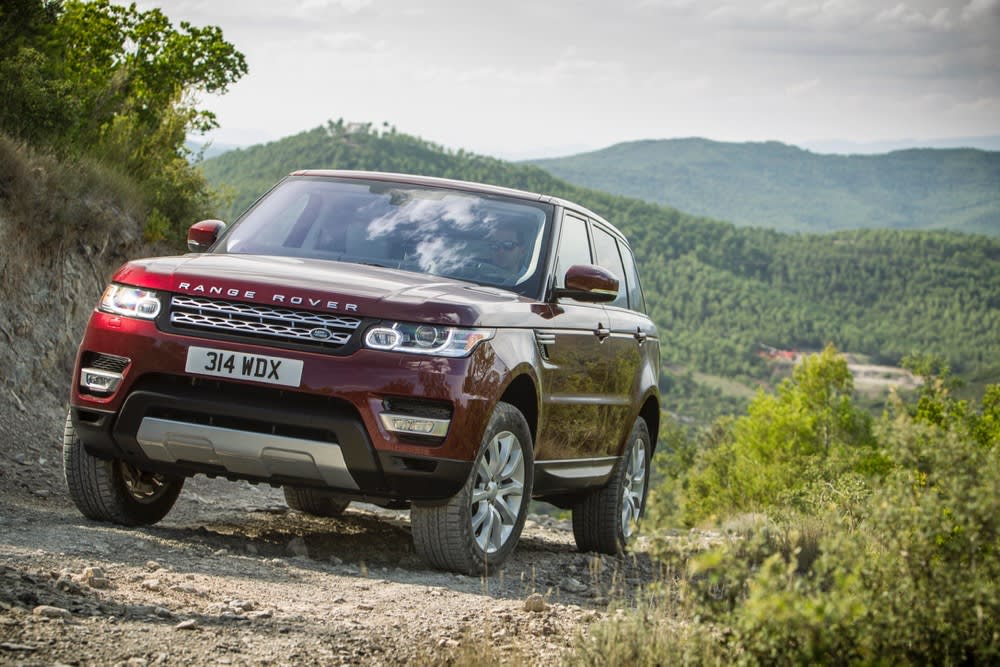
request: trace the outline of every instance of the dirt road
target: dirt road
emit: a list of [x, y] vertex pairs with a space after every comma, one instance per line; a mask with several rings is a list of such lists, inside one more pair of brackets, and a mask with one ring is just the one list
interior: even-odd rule
[[63, 413], [57, 398], [29, 406], [3, 397], [0, 410], [0, 664], [46, 665], [53, 664], [193, 665], [214, 664], [441, 664], [491, 648], [496, 656], [522, 659], [525, 664], [558, 664], [579, 633], [608, 610], [610, 601], [629, 598], [653, 577], [653, 565], [644, 553], [618, 559], [577, 553], [568, 523], [532, 514], [516, 554], [501, 572], [479, 579], [431, 570], [412, 550], [408, 513], [355, 505], [340, 519], [315, 519], [286, 509], [280, 490], [202, 478], [189, 480], [175, 508], [160, 525], [130, 530], [83, 519], [68, 500], [62, 483], [59, 445]]

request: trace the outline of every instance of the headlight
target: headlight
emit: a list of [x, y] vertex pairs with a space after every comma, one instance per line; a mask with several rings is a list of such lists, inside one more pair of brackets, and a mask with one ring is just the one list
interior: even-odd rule
[[98, 309], [105, 312], [127, 317], [133, 317], [143, 319], [155, 319], [160, 311], [161, 304], [156, 292], [139, 288], [124, 285], [112, 284], [104, 291]]
[[424, 324], [393, 323], [371, 328], [365, 336], [365, 345], [371, 349], [450, 357], [467, 357], [480, 342], [493, 338], [495, 331], [491, 329], [470, 329]]

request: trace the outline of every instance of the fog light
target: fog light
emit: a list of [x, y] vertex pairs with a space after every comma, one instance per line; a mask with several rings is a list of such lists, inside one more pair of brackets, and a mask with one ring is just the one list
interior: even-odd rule
[[123, 378], [122, 374], [90, 368], [85, 368], [81, 370], [80, 384], [86, 389], [93, 393], [106, 394], [114, 393]]
[[398, 433], [439, 437], [445, 437], [451, 420], [429, 418], [386, 413], [381, 413], [380, 418], [383, 425], [387, 430]]

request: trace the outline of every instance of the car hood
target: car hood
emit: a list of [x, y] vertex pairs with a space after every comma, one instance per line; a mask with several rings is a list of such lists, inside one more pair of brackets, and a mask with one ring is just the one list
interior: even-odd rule
[[269, 256], [225, 254], [202, 254], [137, 260], [124, 265], [112, 279], [117, 282], [175, 293], [364, 317], [458, 325], [489, 324], [519, 311], [526, 311], [533, 302], [508, 291], [440, 277], [387, 268], [323, 260]]

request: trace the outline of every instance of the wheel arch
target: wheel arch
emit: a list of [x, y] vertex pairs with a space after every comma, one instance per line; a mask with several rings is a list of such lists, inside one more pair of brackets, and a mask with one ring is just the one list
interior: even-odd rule
[[513, 379], [503, 392], [499, 400], [512, 405], [521, 412], [528, 424], [533, 443], [537, 442], [537, 437], [539, 414], [539, 395], [534, 381], [529, 374], [521, 374]]
[[658, 439], [658, 435], [660, 423], [660, 406], [657, 396], [651, 394], [647, 397], [639, 411], [639, 416], [643, 418], [647, 425], [651, 442], [651, 447], [650, 456], [654, 455]]

